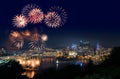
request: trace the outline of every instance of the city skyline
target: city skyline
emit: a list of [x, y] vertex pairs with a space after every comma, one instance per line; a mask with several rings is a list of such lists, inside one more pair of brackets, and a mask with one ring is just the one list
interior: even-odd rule
[[[17, 0], [9, 1], [5, 0], [0, 2], [0, 8], [2, 12], [0, 12], [1, 21], [0, 24], [0, 47], [5, 47], [6, 41], [8, 41], [8, 36], [11, 31], [17, 31], [28, 30], [32, 31], [35, 28], [37, 28], [39, 32], [40, 33], [47, 34], [48, 36], [48, 41], [46, 42], [46, 46], [55, 48], [56, 47], [65, 47], [72, 44], [73, 43], [79, 42], [79, 40], [89, 40], [95, 43], [100, 42], [103, 46], [108, 47], [120, 46], [120, 41], [119, 43], [120, 37], [120, 30], [119, 32], [120, 26], [120, 19], [119, 4], [116, 4], [116, 2], [106, 1], [74, 1], [56, 0], [58, 1], [50, 0], [46, 1], [42, 0], [38, 0], [34, 1], [32, 0], [28, 1], [24, 0], [15, 1]], [[23, 29], [15, 28], [12, 23], [12, 20], [15, 14], [20, 14], [21, 10], [25, 5], [29, 4], [31, 3], [36, 4], [40, 6], [40, 9], [41, 7], [46, 14], [50, 6], [59, 6], [64, 8], [68, 16], [67, 22], [62, 26], [58, 28], [52, 28], [48, 27], [44, 24], [28, 24], [26, 28]]]

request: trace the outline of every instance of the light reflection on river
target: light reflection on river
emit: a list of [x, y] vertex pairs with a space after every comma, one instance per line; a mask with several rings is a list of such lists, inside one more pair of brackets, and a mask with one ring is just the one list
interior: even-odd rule
[[[56, 59], [54, 58], [41, 58], [40, 61], [41, 62], [39, 67], [38, 65], [37, 71], [35, 70], [37, 69], [33, 70], [34, 69], [30, 70], [32, 69], [27, 70], [23, 73], [21, 74], [24, 75], [31, 79], [34, 77], [37, 72], [38, 70], [40, 73], [40, 70], [44, 70], [50, 68], [56, 68]], [[36, 61], [34, 58], [34, 62], [38, 61], [38, 58]], [[58, 69], [58, 65], [57, 63], [57, 67]]]
[[[41, 61], [40, 65], [37, 69], [39, 70], [35, 71], [37, 70], [26, 70], [26, 72], [25, 72], [21, 75], [25, 75], [29, 78], [32, 79], [35, 75], [36, 73], [42, 71], [46, 70], [50, 68], [55, 68], [53, 69], [59, 70], [65, 67], [66, 66], [67, 66], [74, 63], [74, 65], [76, 61], [59, 61], [54, 58], [44, 58], [40, 59]], [[79, 63], [81, 60], [78, 60]], [[37, 61], [37, 60], [36, 59], [36, 61]]]
[[35, 71], [33, 70], [31, 71], [27, 71], [22, 74], [23, 75], [27, 76], [29, 79], [32, 79], [35, 75]]

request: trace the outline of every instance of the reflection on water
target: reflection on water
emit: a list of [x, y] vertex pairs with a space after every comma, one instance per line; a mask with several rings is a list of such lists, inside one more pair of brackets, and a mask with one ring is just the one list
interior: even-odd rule
[[56, 70], [59, 70], [59, 65], [60, 64], [56, 63]]
[[[40, 65], [35, 65], [38, 66], [37, 69], [37, 71], [36, 70], [36, 69], [30, 69], [25, 71], [27, 72], [25, 72], [21, 75], [25, 75], [29, 78], [32, 79], [35, 75], [37, 72], [42, 71], [47, 70], [45, 69], [53, 68], [57, 70], [59, 70], [71, 64], [80, 64], [81, 66], [80, 62], [84, 62], [82, 60], [72, 61], [59, 61], [54, 58], [41, 58], [40, 61]], [[39, 60], [37, 59], [35, 60], [34, 58], [34, 63], [35, 63]], [[88, 62], [86, 60], [85, 59], [84, 63]], [[31, 63], [33, 63], [32, 61]], [[27, 59], [27, 61], [28, 61], [28, 60]], [[30, 62], [29, 61], [29, 63], [30, 63]]]
[[[26, 67], [30, 69], [25, 70], [27, 71], [25, 72], [21, 75], [25, 75], [29, 78], [32, 79], [35, 75], [37, 73], [41, 71], [44, 71], [50, 68], [53, 68], [57, 70], [60, 70], [65, 67], [71, 64], [78, 65], [83, 69], [84, 69], [84, 68], [87, 64], [89, 61], [89, 59], [84, 59], [80, 58], [82, 59], [72, 60], [68, 60], [62, 61], [64, 60], [59, 61], [61, 60], [56, 60], [56, 58], [54, 57], [46, 57], [42, 58], [36, 58], [38, 59], [34, 58], [25, 60], [26, 59], [21, 59], [19, 58], [18, 60], [23, 67], [24, 68], [26, 69]], [[93, 57], [93, 62], [98, 63], [100, 63], [102, 60], [103, 59], [97, 58], [94, 59]], [[37, 68], [37, 72], [36, 70]]]
[[22, 59], [17, 59], [21, 65], [22, 65], [24, 69], [27, 68], [33, 69], [39, 66], [41, 62], [40, 63], [40, 59], [24, 59], [20, 58]]
[[[40, 71], [43, 70], [43, 71], [50, 68], [55, 68], [53, 69], [59, 70], [63, 68], [68, 65], [68, 61], [64, 61], [63, 63], [63, 61], [59, 61], [54, 58], [41, 58], [41, 60], [40, 58], [41, 62], [39, 66], [38, 65], [38, 70], [36, 71]], [[29, 70], [25, 70], [27, 71], [25, 72], [21, 75], [26, 75], [27, 77], [31, 79], [35, 76], [36, 72], [34, 68], [34, 70], [32, 69], [27, 69]], [[38, 58], [36, 61], [34, 58], [34, 63], [38, 61]], [[31, 63], [33, 63], [32, 61]], [[27, 61], [28, 61], [28, 60], [27, 59]], [[30, 62], [29, 61], [29, 63], [30, 63]], [[70, 62], [69, 63], [70, 65]], [[23, 65], [23, 67], [24, 67], [24, 66]]]
[[[36, 72], [36, 68], [37, 68], [37, 72], [38, 71], [46, 69], [53, 67], [55, 68], [56, 66], [55, 62], [55, 58], [53, 58], [49, 57], [51, 58], [46, 58], [36, 59], [32, 59], [21, 61], [20, 62], [20, 63], [26, 70], [22, 75], [24, 75], [31, 79], [35, 76]], [[22, 63], [23, 64], [21, 64], [21, 63]], [[26, 68], [27, 67], [29, 68]]]
[[28, 78], [32, 79], [34, 77], [35, 73], [34, 69], [33, 71], [27, 71], [22, 74], [22, 75], [26, 75]]

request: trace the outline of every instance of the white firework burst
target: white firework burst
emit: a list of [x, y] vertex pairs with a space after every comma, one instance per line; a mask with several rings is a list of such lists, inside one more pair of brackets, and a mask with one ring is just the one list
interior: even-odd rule
[[48, 40], [48, 36], [45, 34], [44, 33], [41, 37], [41, 40], [44, 42]]
[[27, 20], [24, 15], [17, 15], [13, 18], [13, 22], [14, 26], [15, 26], [19, 28], [24, 28], [27, 24]]

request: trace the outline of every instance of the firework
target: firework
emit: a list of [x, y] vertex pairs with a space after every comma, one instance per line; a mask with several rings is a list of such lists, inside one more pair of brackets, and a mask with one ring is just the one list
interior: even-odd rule
[[34, 33], [36, 34], [33, 34], [33, 39], [31, 40], [38, 41], [40, 40], [40, 35], [38, 33]]
[[31, 32], [28, 30], [24, 31], [21, 32], [22, 37], [26, 40], [30, 40], [31, 36]]
[[31, 45], [29, 47], [35, 50], [40, 50], [41, 48], [41, 39], [39, 34], [37, 33], [36, 33], [32, 35], [31, 38], [29, 45]]
[[55, 27], [55, 28], [60, 26], [61, 24], [61, 17], [55, 12], [49, 12], [45, 15], [45, 19], [43, 20], [45, 20], [45, 24], [50, 27]]
[[13, 18], [13, 22], [14, 26], [18, 27], [19, 28], [24, 28], [27, 24], [27, 18], [26, 20], [25, 16], [21, 15], [17, 15]]
[[15, 31], [11, 33], [11, 36], [16, 38], [19, 37], [20, 37], [20, 33], [16, 31]]
[[29, 43], [29, 47], [32, 49], [36, 50], [40, 50], [41, 48], [41, 42], [40, 41], [36, 42], [37, 41], [32, 41]]
[[19, 42], [21, 41], [17, 41], [13, 42], [9, 41], [9, 43], [7, 47], [9, 48], [7, 49], [14, 50], [18, 50], [22, 48], [24, 43], [23, 41]]
[[[53, 16], [54, 15], [54, 19], [53, 20], [55, 19], [56, 16], [56, 21], [54, 21], [55, 25], [52, 26], [53, 23], [53, 21], [51, 22], [50, 19], [49, 20], [45, 21], [46, 24], [49, 26], [51, 26], [51, 27], [58, 27], [64, 25], [67, 19], [67, 15], [65, 11], [62, 7], [51, 7], [49, 10], [50, 13], [48, 14], [49, 15], [49, 18], [50, 18], [50, 16]], [[47, 17], [44, 17], [48, 19], [48, 16]], [[52, 13], [52, 14], [51, 14]], [[52, 18], [51, 18], [52, 19]], [[59, 18], [59, 19], [58, 19]], [[47, 23], [46, 22], [47, 22]], [[55, 22], [56, 22], [56, 23]]]
[[31, 34], [30, 31], [26, 30], [27, 31], [21, 32], [23, 36], [28, 37], [30, 37]]
[[48, 36], [45, 34], [44, 33], [41, 37], [41, 38], [43, 42], [48, 40]]
[[14, 43], [12, 45], [15, 47], [19, 48], [18, 49], [22, 48], [24, 43], [23, 39], [15, 39], [15, 41], [11, 41]]
[[12, 47], [15, 47], [19, 49], [23, 47], [24, 42], [23, 38], [19, 32], [15, 31], [11, 33], [9, 37], [10, 41]]
[[36, 24], [34, 23], [38, 23], [42, 22], [42, 21], [44, 17], [44, 15], [42, 11], [40, 10], [42, 9], [40, 9], [34, 8], [36, 9], [32, 9], [29, 13], [28, 15], [29, 17], [29, 22], [33, 23]]
[[35, 23], [39, 23], [42, 22], [43, 18], [44, 20], [44, 15], [42, 11], [39, 7], [40, 6], [38, 6], [34, 4], [29, 4], [25, 6], [22, 10], [22, 14], [24, 14], [27, 18], [28, 16], [28, 21], [35, 24]]
[[25, 6], [23, 7], [25, 8], [23, 8], [21, 13], [26, 16], [28, 17], [29, 12], [33, 9], [38, 8], [40, 7], [35, 4], [29, 4]]

